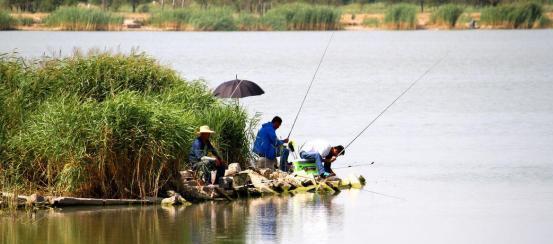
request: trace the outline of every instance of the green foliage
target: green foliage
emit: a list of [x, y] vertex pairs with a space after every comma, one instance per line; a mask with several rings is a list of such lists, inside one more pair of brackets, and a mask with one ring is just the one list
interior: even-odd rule
[[0, 188], [15, 188], [27, 185], [32, 190], [41, 189], [52, 193], [96, 197], [141, 197], [157, 195], [158, 191], [165, 189], [178, 189], [180, 184], [178, 171], [187, 164], [187, 154], [195, 135], [195, 129], [205, 123], [217, 131], [212, 140], [229, 162], [245, 162], [249, 157], [250, 131], [250, 120], [245, 110], [233, 104], [225, 104], [214, 98], [202, 81], [188, 82], [179, 78], [175, 71], [159, 65], [155, 60], [142, 54], [101, 54], [80, 55], [59, 59], [43, 59], [33, 62], [5, 55], [0, 58], [0, 174]]
[[209, 9], [194, 12], [191, 22], [195, 30], [208, 31], [231, 31], [236, 29], [235, 21], [233, 17], [233, 13], [230, 9], [226, 8], [207, 8]]
[[374, 28], [378, 28], [380, 25], [380, 20], [377, 18], [365, 18], [362, 23], [365, 27], [366, 26]]
[[416, 24], [417, 6], [412, 4], [404, 4], [400, 4], [392, 5], [386, 13], [385, 12], [384, 22], [388, 24], [391, 28], [396, 29], [416, 29]]
[[17, 20], [10, 16], [11, 15], [7, 12], [2, 10], [0, 10], [0, 30], [7, 30], [14, 29], [16, 24], [17, 24]]
[[340, 21], [341, 13], [338, 9], [327, 6], [318, 5], [314, 5], [295, 3], [297, 4], [289, 4], [281, 5], [271, 9], [263, 16], [262, 21], [266, 25], [272, 30], [334, 30], [340, 28]]
[[436, 24], [442, 24], [447, 25], [451, 28], [455, 27], [456, 24], [459, 18], [462, 14], [464, 10], [461, 6], [453, 4], [447, 4], [445, 5], [439, 6], [437, 10], [432, 13], [431, 17], [431, 21]]
[[51, 13], [45, 20], [45, 25], [52, 27], [61, 28], [62, 30], [81, 31], [106, 30], [116, 30], [121, 28], [123, 21], [123, 17], [108, 12], [95, 9], [87, 9], [76, 7], [62, 7]]
[[27, 17], [19, 17], [18, 16], [17, 21], [19, 25], [28, 26], [33, 26], [31, 25], [35, 24], [35, 20], [33, 18]]
[[525, 3], [523, 4], [519, 4], [503, 5], [495, 7], [489, 7], [482, 10], [481, 17], [481, 22], [488, 25], [495, 27], [518, 28], [533, 28], [536, 23], [540, 23], [541, 19], [543, 15], [543, 9], [542, 5], [535, 3]]

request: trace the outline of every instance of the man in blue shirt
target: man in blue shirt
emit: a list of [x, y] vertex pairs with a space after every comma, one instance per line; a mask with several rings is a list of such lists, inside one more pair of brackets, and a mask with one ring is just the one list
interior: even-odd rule
[[[199, 135], [192, 144], [191, 149], [189, 155], [189, 162], [192, 166], [192, 168], [200, 174], [199, 177], [204, 180], [205, 184], [212, 184], [211, 173], [212, 170], [216, 170], [216, 178], [214, 184], [219, 184], [220, 178], [225, 176], [224, 175], [226, 167], [224, 160], [222, 160], [219, 154], [215, 148], [214, 148], [209, 140], [210, 137], [214, 132], [206, 125], [200, 127], [200, 129], [198, 133]], [[216, 158], [208, 157], [208, 153], [210, 153]]]
[[283, 144], [288, 142], [288, 138], [281, 140], [277, 139], [276, 130], [282, 125], [282, 119], [277, 116], [272, 119], [271, 123], [270, 121], [262, 125], [257, 134], [254, 144], [253, 152], [259, 156], [259, 158], [256, 162], [256, 168], [268, 168], [274, 170], [277, 163], [276, 157], [279, 155], [281, 156], [281, 162], [279, 168], [283, 171], [287, 171], [287, 160], [289, 153], [289, 149], [283, 148]]

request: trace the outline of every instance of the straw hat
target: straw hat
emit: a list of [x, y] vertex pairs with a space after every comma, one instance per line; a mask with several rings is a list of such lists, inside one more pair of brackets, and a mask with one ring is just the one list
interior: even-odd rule
[[204, 126], [200, 126], [200, 128], [198, 132], [198, 134], [205, 133], [215, 133], [215, 131], [212, 131], [209, 127], [208, 125], [202, 125]]

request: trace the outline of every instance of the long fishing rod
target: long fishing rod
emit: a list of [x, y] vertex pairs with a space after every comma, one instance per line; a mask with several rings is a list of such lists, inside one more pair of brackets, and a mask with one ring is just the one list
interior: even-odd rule
[[424, 77], [435, 67], [440, 63], [447, 57], [448, 53], [447, 51], [446, 53], [443, 57], [438, 60], [423, 73], [416, 79], [394, 100], [387, 106], [365, 127], [349, 142], [339, 154], [343, 152], [367, 130], [375, 121], [379, 118], [394, 104], [405, 94], [419, 81]]
[[356, 167], [370, 166], [374, 164], [376, 162], [372, 162], [370, 163], [366, 163], [352, 164], [344, 166], [332, 168], [335, 169], [342, 169]]
[[323, 53], [313, 76], [310, 82], [307, 90], [304, 96], [300, 106], [298, 110], [287, 138], [290, 138], [291, 135], [297, 120], [305, 102], [313, 83], [314, 83], [317, 74], [322, 63], [333, 38], [334, 34], [334, 32], [332, 32], [325, 49]]

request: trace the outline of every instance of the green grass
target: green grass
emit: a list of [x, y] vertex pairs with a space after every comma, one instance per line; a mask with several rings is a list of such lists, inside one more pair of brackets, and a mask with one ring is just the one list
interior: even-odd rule
[[340, 8], [343, 13], [350, 14], [364, 14], [385, 13], [388, 8], [388, 6], [383, 2], [376, 2], [378, 3], [363, 4], [355, 3], [342, 6]]
[[362, 25], [373, 28], [378, 28], [381, 24], [379, 19], [377, 18], [367, 18], [363, 19]]
[[8, 30], [15, 29], [16, 23], [17, 25], [17, 20], [10, 15], [9, 12], [5, 11], [4, 11], [0, 9], [0, 30]]
[[535, 3], [525, 3], [523, 4], [500, 5], [502, 6], [484, 8], [481, 13], [481, 23], [487, 25], [494, 27], [511, 28], [532, 28], [536, 27], [536, 24], [540, 24], [547, 23], [547, 18], [543, 14], [543, 9], [542, 5]]
[[195, 135], [195, 129], [206, 123], [217, 132], [212, 139], [227, 161], [244, 163], [249, 157], [249, 147], [251, 139], [251, 122], [245, 110], [233, 104], [226, 104], [214, 98], [202, 81], [187, 81], [180, 78], [175, 71], [160, 65], [153, 59], [143, 54], [116, 54], [94, 53], [87, 55], [76, 54], [72, 57], [31, 61], [8, 55], [0, 56], [0, 161], [0, 190], [31, 192], [37, 190], [51, 194], [93, 197], [136, 197], [155, 196], [160, 191], [171, 189], [178, 190], [180, 186], [178, 171], [187, 165], [187, 154]]
[[446, 25], [451, 28], [454, 28], [463, 12], [464, 11], [462, 6], [453, 4], [447, 4], [445, 5], [440, 6], [433, 12], [432, 13], [431, 18], [431, 22], [435, 24], [444, 25]]
[[270, 10], [263, 16], [262, 21], [270, 30], [333, 30], [340, 29], [340, 22], [341, 12], [336, 8], [327, 6], [303, 4], [296, 3], [298, 4], [286, 4], [275, 7]]
[[29, 17], [18, 17], [17, 20], [18, 24], [24, 26], [31, 26], [35, 24], [36, 23], [34, 19]]
[[404, 3], [400, 4], [392, 5], [385, 13], [384, 21], [390, 28], [399, 30], [402, 29], [416, 29], [417, 6], [412, 4], [405, 4]]
[[76, 7], [61, 7], [50, 14], [44, 21], [47, 26], [52, 27], [59, 28], [63, 30], [78, 31], [86, 31], [109, 30], [117, 30], [121, 29], [123, 21], [123, 17], [112, 13], [96, 9], [88, 9]]
[[151, 25], [161, 28], [175, 30], [183, 30], [190, 29], [202, 31], [231, 31], [237, 29], [233, 13], [229, 8], [211, 8], [207, 9], [193, 8], [182, 9], [157, 11], [153, 14], [149, 21]]

